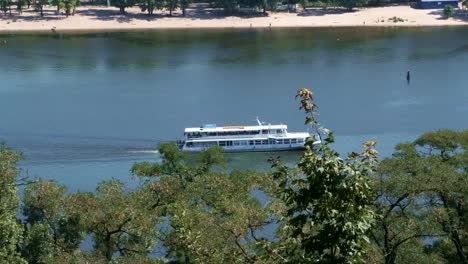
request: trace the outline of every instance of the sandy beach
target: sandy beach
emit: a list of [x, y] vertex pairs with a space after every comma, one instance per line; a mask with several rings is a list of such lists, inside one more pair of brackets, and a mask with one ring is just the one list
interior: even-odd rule
[[[314, 27], [375, 27], [388, 26], [392, 27], [399, 26], [445, 26], [468, 25], [468, 13], [459, 10], [453, 18], [445, 19], [441, 10], [429, 10], [417, 9], [407, 6], [393, 6], [357, 9], [351, 12], [346, 10], [333, 8], [325, 9], [320, 8], [308, 10], [304, 12], [290, 13], [283, 12], [271, 13], [267, 16], [223, 16], [219, 10], [214, 10], [205, 5], [201, 4], [188, 9], [186, 17], [182, 17], [180, 10], [175, 12], [173, 17], [169, 17], [167, 12], [157, 11], [154, 15], [150, 16], [142, 12], [137, 7], [129, 8], [126, 15], [121, 15], [116, 7], [94, 7], [86, 6], [77, 8], [75, 15], [67, 17], [62, 14], [56, 15], [53, 7], [46, 10], [46, 15], [42, 18], [31, 9], [25, 11], [20, 15], [14, 11], [13, 16], [5, 14], [0, 14], [0, 32], [6, 33], [21, 32], [58, 32], [81, 31], [119, 31], [165, 29], [214, 28], [247, 28]], [[394, 17], [399, 18], [396, 23]]]

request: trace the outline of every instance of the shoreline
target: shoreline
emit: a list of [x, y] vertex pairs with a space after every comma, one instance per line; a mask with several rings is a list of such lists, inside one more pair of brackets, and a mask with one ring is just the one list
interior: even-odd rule
[[165, 27], [141, 28], [137, 27], [127, 28], [94, 28], [90, 29], [86, 28], [74, 29], [60, 29], [53, 31], [49, 29], [27, 29], [5, 30], [0, 30], [0, 35], [18, 35], [41, 34], [41, 35], [48, 34], [87, 34], [110, 33], [156, 32], [161, 31], [190, 31], [194, 30], [205, 31], [217, 31], [236, 30], [240, 31], [251, 30], [276, 30], [299, 29], [366, 29], [364, 28], [373, 29], [389, 29], [394, 28], [409, 29], [413, 28], [414, 29], [419, 28], [423, 29], [438, 28], [451, 28], [468, 27], [468, 23], [467, 25], [412, 25], [390, 26], [362, 26], [352, 25], [344, 26], [346, 25], [338, 26], [331, 25], [323, 26], [286, 26], [264, 27]]
[[[365, 8], [350, 12], [345, 12], [339, 9], [324, 9], [314, 8], [300, 13], [271, 13], [267, 16], [240, 17], [236, 16], [220, 16], [217, 10], [194, 8], [189, 9], [187, 17], [181, 17], [180, 12], [175, 12], [175, 17], [170, 17], [160, 10], [152, 16], [141, 13], [138, 7], [129, 8], [126, 15], [121, 15], [115, 7], [87, 6], [77, 8], [77, 13], [73, 16], [66, 17], [62, 15], [55, 15], [52, 9], [48, 8], [46, 16], [42, 18], [35, 12], [28, 10], [21, 15], [15, 14], [11, 17], [4, 15], [0, 15], [0, 34], [71, 33], [139, 32], [144, 31], [175, 30], [216, 30], [275, 29], [320, 28], [388, 28], [399, 27], [403, 28], [468, 26], [468, 13], [459, 13], [456, 17], [447, 19], [442, 18], [442, 10], [434, 9], [414, 9], [408, 6], [396, 6]], [[400, 22], [393, 22], [394, 17], [398, 18]]]

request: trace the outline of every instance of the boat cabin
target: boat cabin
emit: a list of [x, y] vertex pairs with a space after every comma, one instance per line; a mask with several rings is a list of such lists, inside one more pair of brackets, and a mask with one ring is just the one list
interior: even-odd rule
[[305, 142], [305, 138], [286, 138], [282, 139], [272, 138], [266, 139], [248, 139], [244, 140], [240, 139], [232, 139], [226, 140], [216, 139], [202, 140], [186, 142], [186, 147], [190, 148], [193, 147], [198, 147], [207, 148], [215, 146], [225, 147], [236, 146], [254, 146], [279, 145], [302, 144], [302, 146]]
[[187, 139], [210, 137], [240, 136], [245, 136], [250, 137], [258, 135], [285, 135], [287, 132], [287, 125], [277, 125], [255, 126], [231, 126], [217, 127], [213, 123], [208, 125], [203, 125], [198, 128], [186, 128], [183, 136]]

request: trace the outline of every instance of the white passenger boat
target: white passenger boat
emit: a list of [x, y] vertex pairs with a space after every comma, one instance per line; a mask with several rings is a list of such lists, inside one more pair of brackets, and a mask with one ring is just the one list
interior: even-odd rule
[[[296, 132], [292, 133], [287, 131], [287, 126], [282, 124], [278, 125], [264, 124], [257, 119], [258, 125], [254, 126], [228, 126], [218, 127], [214, 124], [206, 124], [199, 127], [187, 128], [185, 130], [183, 140], [178, 141], [178, 145], [181, 150], [185, 152], [198, 152], [206, 150], [211, 147], [215, 146], [219, 146], [223, 148], [225, 152], [242, 152], [265, 151], [279, 151], [304, 149], [304, 145], [307, 138], [312, 136], [307, 132]], [[319, 144], [321, 141], [315, 141], [314, 144]]]

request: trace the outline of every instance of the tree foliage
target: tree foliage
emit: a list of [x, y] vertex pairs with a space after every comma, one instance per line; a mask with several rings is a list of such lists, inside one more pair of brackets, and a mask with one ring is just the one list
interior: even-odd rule
[[[396, 148], [396, 153], [390, 158], [383, 160], [379, 166], [379, 176], [376, 180], [375, 188], [380, 193], [375, 205], [384, 215], [379, 221], [379, 227], [376, 231], [374, 239], [381, 249], [386, 263], [395, 263], [408, 252], [408, 245], [419, 245], [419, 247], [414, 247], [412, 252], [421, 251], [421, 241], [425, 238], [433, 238], [437, 240], [429, 251], [438, 258], [449, 260], [450, 263], [466, 263], [467, 241], [467, 221], [468, 217], [466, 204], [468, 185], [468, 157], [467, 150], [468, 133], [445, 130], [425, 133], [412, 143], [399, 144]], [[405, 254], [399, 251], [406, 250]], [[450, 248], [450, 253], [446, 250]]]
[[[277, 160], [273, 160], [273, 165], [277, 170], [274, 176], [279, 182], [281, 192], [279, 198], [283, 200], [286, 205], [285, 224], [282, 228], [283, 232], [278, 250], [283, 251], [283, 258], [288, 261], [298, 263], [363, 263], [369, 241], [368, 237], [375, 219], [375, 215], [371, 207], [373, 195], [369, 182], [376, 160], [377, 152], [374, 148], [376, 142], [372, 141], [364, 143], [364, 151], [360, 154], [352, 153], [344, 161], [329, 145], [334, 142], [333, 134], [325, 129], [317, 129], [323, 144], [314, 147], [315, 138], [309, 138], [306, 143], [306, 150], [299, 162], [297, 171], [290, 171]], [[319, 126], [315, 118], [317, 105], [313, 102], [313, 93], [307, 89], [301, 89], [297, 95], [301, 100], [301, 107], [307, 115], [305, 123], [315, 128]]]
[[[60, 255], [66, 258], [71, 258], [79, 246], [85, 235], [78, 218], [68, 215], [66, 209], [67, 205], [66, 188], [51, 181], [39, 180], [38, 181], [28, 185], [25, 190], [24, 198], [23, 213], [25, 219], [28, 236], [24, 244], [23, 255], [27, 258], [29, 263], [46, 263], [50, 262], [53, 256]], [[44, 239], [44, 243], [38, 244], [39, 239]]]
[[153, 14], [155, 9], [157, 10], [162, 9], [164, 5], [164, 1], [162, 0], [143, 0], [139, 2], [140, 10], [141, 8], [142, 12], [146, 12], [150, 15], [152, 15]]
[[136, 1], [134, 0], [112, 0], [111, 2], [113, 6], [118, 7], [121, 14], [125, 14], [125, 10], [127, 7], [131, 7], [135, 5], [136, 3]]
[[337, 0], [337, 4], [340, 6], [344, 7], [350, 10], [357, 7], [362, 7], [368, 4], [368, 0]]
[[164, 243], [169, 249], [169, 257], [176, 259], [181, 262], [210, 263], [253, 263], [257, 258], [254, 251], [256, 232], [262, 227], [269, 224], [268, 212], [252, 194], [269, 185], [267, 175], [253, 172], [239, 172], [235, 171], [228, 174], [211, 170], [215, 166], [221, 166], [225, 163], [221, 148], [215, 147], [201, 153], [197, 159], [180, 152], [175, 144], [162, 144], [159, 148], [162, 158], [162, 163], [137, 163], [132, 169], [133, 173], [146, 180], [146, 188], [154, 196], [152, 206], [155, 214], [160, 214], [168, 219], [168, 227], [164, 233]]
[[94, 244], [95, 254], [109, 261], [112, 260], [115, 254], [126, 257], [141, 256], [145, 256], [151, 251], [156, 242], [157, 234], [156, 226], [159, 219], [156, 215], [148, 213], [148, 199], [144, 192], [137, 190], [133, 192], [127, 192], [122, 183], [116, 180], [101, 183], [97, 188], [95, 193], [77, 193], [73, 194], [69, 197], [68, 214], [79, 219], [85, 230], [93, 236]]
[[22, 14], [22, 12], [27, 3], [27, 1], [25, 0], [17, 0], [16, 3], [16, 8], [19, 14]]
[[2, 12], [6, 14], [8, 11], [10, 16], [11, 14], [12, 16], [11, 9], [12, 4], [13, 6], [13, 1], [11, 0], [0, 0], [0, 9]]
[[80, 2], [78, 1], [80, 0], [63, 0], [63, 6], [62, 8], [65, 12], [66, 16], [73, 15], [75, 14], [76, 7], [78, 7]]
[[49, 4], [48, 0], [33, 0], [32, 4], [33, 4], [35, 11], [39, 12], [41, 17], [44, 17], [44, 7]]
[[0, 263], [26, 263], [20, 255], [17, 248], [22, 239], [23, 229], [16, 217], [18, 207], [19, 199], [17, 196], [17, 188], [16, 183], [18, 174], [17, 163], [21, 158], [21, 155], [2, 144], [0, 144]]
[[452, 17], [454, 15], [455, 11], [454, 7], [451, 5], [446, 5], [443, 10], [443, 12], [446, 17], [447, 18]]

